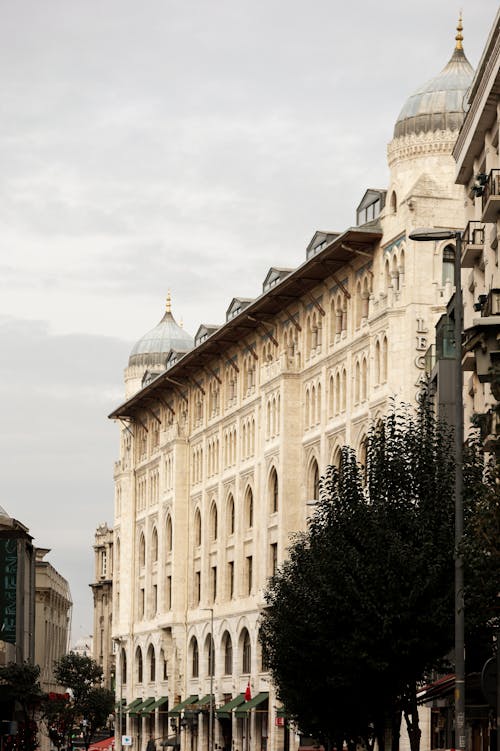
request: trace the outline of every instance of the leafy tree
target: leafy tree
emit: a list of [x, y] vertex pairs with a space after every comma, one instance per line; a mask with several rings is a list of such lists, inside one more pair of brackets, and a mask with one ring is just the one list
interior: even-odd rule
[[9, 747], [18, 751], [34, 751], [38, 746], [38, 726], [36, 720], [36, 713], [41, 703], [43, 696], [39, 683], [40, 667], [26, 662], [21, 664], [11, 663], [0, 668], [0, 684], [2, 688], [2, 698], [7, 702], [15, 702], [18, 708], [17, 715], [18, 727], [16, 735], [12, 735], [7, 743]]
[[114, 710], [114, 693], [102, 687], [102, 668], [89, 657], [70, 652], [55, 663], [54, 674], [57, 682], [68, 690], [68, 696], [59, 696], [45, 703], [45, 718], [50, 736], [57, 748], [71, 745], [72, 738], [76, 733], [80, 736], [87, 751], [98, 730], [105, 727], [108, 717]]
[[322, 481], [320, 500], [306, 532], [296, 537], [287, 560], [272, 580], [266, 594], [267, 607], [262, 618], [261, 638], [280, 697], [298, 727], [330, 745], [355, 744], [360, 737], [369, 745], [376, 739], [383, 750], [386, 726], [392, 726], [393, 747], [397, 749], [401, 716], [405, 717], [413, 750], [418, 749], [420, 737], [415, 687], [433, 670], [442, 667], [444, 657], [453, 646], [454, 516], [454, 455], [451, 432], [436, 421], [427, 400], [423, 399], [416, 417], [407, 410], [395, 410], [369, 432], [366, 468], [361, 467], [351, 449], [344, 448], [340, 470], [331, 466]]

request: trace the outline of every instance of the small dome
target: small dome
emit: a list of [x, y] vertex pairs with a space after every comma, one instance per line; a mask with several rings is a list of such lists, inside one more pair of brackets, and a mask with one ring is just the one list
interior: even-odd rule
[[166, 356], [170, 350], [185, 352], [193, 348], [193, 338], [180, 326], [176, 322], [171, 312], [170, 294], [167, 298], [167, 304], [165, 313], [158, 325], [141, 337], [134, 346], [129, 356], [129, 366], [136, 365], [152, 366], [157, 365], [164, 365]]
[[441, 73], [424, 84], [408, 98], [399, 115], [394, 130], [394, 138], [410, 135], [445, 130], [455, 131], [459, 129], [464, 119], [464, 100], [473, 78], [473, 69], [466, 57], [462, 47], [462, 25], [460, 20], [457, 28], [456, 47], [450, 60]]

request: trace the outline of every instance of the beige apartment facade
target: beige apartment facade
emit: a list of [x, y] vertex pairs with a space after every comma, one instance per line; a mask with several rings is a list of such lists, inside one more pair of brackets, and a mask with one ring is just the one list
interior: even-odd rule
[[500, 334], [500, 280], [498, 240], [500, 225], [500, 168], [499, 145], [500, 105], [500, 11], [495, 19], [468, 95], [468, 110], [453, 153], [457, 163], [457, 182], [465, 187], [465, 227], [462, 257], [464, 300], [464, 326], [465, 330], [464, 349], [464, 395], [467, 423], [476, 415], [476, 423], [480, 428], [487, 450], [498, 451], [497, 439], [500, 432], [500, 425], [494, 409], [500, 398], [500, 349], [498, 341]]
[[[388, 151], [390, 181], [387, 190], [367, 189], [358, 207], [356, 225], [341, 232], [317, 231], [305, 251], [305, 262], [296, 269], [270, 268], [263, 281], [262, 293], [252, 300], [233, 297], [222, 326], [201, 325], [193, 341], [174, 320], [168, 299], [166, 313], [158, 325], [134, 346], [125, 375], [125, 401], [110, 414], [120, 427], [120, 455], [115, 467], [114, 567], [113, 572], [113, 637], [117, 652], [117, 697], [133, 747], [143, 751], [148, 739], [193, 751], [216, 747], [228, 751], [257, 751], [296, 748], [299, 740], [282, 715], [257, 639], [267, 580], [285, 558], [292, 534], [306, 527], [310, 501], [318, 497], [319, 478], [328, 463], [338, 463], [341, 447], [348, 443], [363, 456], [364, 439], [372, 421], [385, 412], [391, 398], [414, 404], [425, 369], [425, 353], [434, 335], [433, 328], [452, 294], [454, 246], [446, 243], [413, 244], [407, 237], [416, 226], [463, 227], [463, 189], [456, 184], [452, 151], [463, 116], [461, 104], [473, 74], [463, 52], [460, 26], [452, 58], [443, 71], [408, 99], [401, 112]], [[431, 748], [424, 729], [423, 749]], [[211, 738], [210, 709], [214, 711]]]

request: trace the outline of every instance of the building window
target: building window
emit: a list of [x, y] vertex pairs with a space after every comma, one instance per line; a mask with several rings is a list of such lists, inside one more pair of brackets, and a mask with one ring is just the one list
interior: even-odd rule
[[142, 683], [143, 679], [143, 662], [142, 651], [140, 647], [137, 648], [136, 656], [137, 678], [137, 683]]
[[141, 533], [139, 543], [139, 564], [142, 569], [145, 565], [146, 554], [145, 551], [145, 538], [143, 533]]
[[121, 654], [121, 684], [126, 686], [127, 682], [127, 658], [125, 650], [122, 647]]
[[152, 614], [154, 617], [157, 613], [158, 607], [158, 589], [157, 584], [154, 584], [152, 588]]
[[243, 633], [242, 644], [242, 672], [245, 674], [249, 674], [251, 671], [251, 644], [249, 634], [246, 628]]
[[150, 677], [150, 681], [153, 682], [156, 680], [156, 662], [155, 653], [153, 645], [150, 645], [149, 650], [149, 659]]
[[199, 510], [197, 509], [195, 513], [194, 528], [195, 544], [198, 548], [201, 544], [201, 515]]
[[167, 516], [166, 527], [166, 548], [167, 552], [171, 552], [172, 550], [172, 520], [170, 514]]
[[199, 571], [195, 572], [195, 583], [194, 602], [195, 606], [200, 604], [201, 594], [201, 573], [202, 572]]
[[215, 659], [214, 650], [214, 643], [212, 638], [210, 634], [206, 637], [205, 647], [205, 651], [207, 659], [207, 676], [214, 676], [215, 672], [214, 667], [214, 657]]
[[101, 553], [101, 575], [102, 577], [106, 577], [107, 573], [107, 554], [105, 549]]
[[166, 608], [167, 610], [171, 610], [172, 606], [172, 578], [169, 574], [166, 579]]
[[233, 535], [235, 530], [235, 510], [234, 499], [231, 494], [228, 499], [227, 506], [227, 526], [229, 535]]
[[442, 286], [445, 286], [449, 282], [453, 286], [455, 282], [455, 248], [451, 245], [447, 245], [443, 250], [442, 273]]
[[141, 587], [139, 591], [139, 618], [144, 618], [145, 612], [145, 591], [143, 587]]
[[215, 602], [217, 595], [217, 568], [218, 567], [214, 566], [211, 569], [211, 599], [212, 603]]
[[158, 561], [158, 534], [156, 528], [153, 528], [151, 543], [151, 559], [154, 564]]
[[253, 527], [253, 496], [252, 489], [248, 488], [245, 499], [245, 507], [246, 525], [249, 530]]
[[278, 510], [278, 479], [277, 474], [275, 469], [273, 468], [271, 472], [269, 484], [270, 500], [270, 512], [275, 514]]
[[191, 669], [192, 677], [196, 679], [199, 675], [199, 655], [197, 639], [194, 636], [191, 643], [192, 644], [191, 651]]
[[320, 485], [320, 481], [319, 470], [318, 465], [316, 459], [312, 459], [309, 469], [309, 492], [311, 500], [319, 500]]
[[211, 509], [210, 528], [212, 541], [216, 541], [218, 533], [218, 520], [217, 507], [214, 501]]
[[276, 574], [278, 565], [278, 548], [277, 543], [272, 543], [270, 546], [270, 575], [273, 576]]
[[223, 641], [224, 649], [224, 675], [232, 675], [233, 661], [233, 657], [232, 642], [230, 634], [226, 631]]
[[250, 595], [252, 591], [253, 581], [253, 560], [252, 556], [246, 556], [246, 574], [247, 594]]
[[230, 561], [228, 564], [228, 598], [231, 599], [234, 597], [234, 561]]

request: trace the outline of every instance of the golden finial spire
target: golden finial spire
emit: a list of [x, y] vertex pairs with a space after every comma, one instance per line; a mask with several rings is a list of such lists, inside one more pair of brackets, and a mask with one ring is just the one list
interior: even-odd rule
[[462, 15], [462, 10], [460, 13], [458, 23], [456, 29], [457, 29], [457, 33], [455, 38], [456, 42], [455, 50], [462, 50], [463, 48], [462, 41], [463, 43], [463, 37], [462, 30], [463, 32]]
[[166, 311], [167, 313], [171, 313], [171, 294], [169, 289], [168, 291], [166, 301]]

